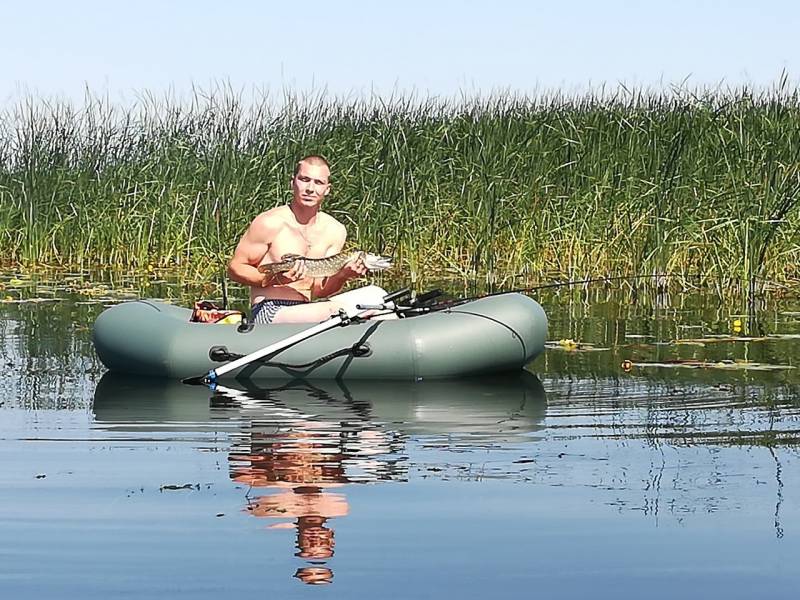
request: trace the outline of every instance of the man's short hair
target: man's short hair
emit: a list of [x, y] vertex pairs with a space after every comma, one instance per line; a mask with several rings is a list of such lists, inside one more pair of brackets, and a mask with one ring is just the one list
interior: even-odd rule
[[330, 170], [330, 166], [328, 162], [324, 157], [320, 155], [312, 154], [313, 155], [308, 155], [302, 158], [296, 163], [293, 175], [293, 177], [297, 175], [299, 171], [301, 164], [306, 163], [306, 164], [319, 166], [322, 165], [326, 167]]

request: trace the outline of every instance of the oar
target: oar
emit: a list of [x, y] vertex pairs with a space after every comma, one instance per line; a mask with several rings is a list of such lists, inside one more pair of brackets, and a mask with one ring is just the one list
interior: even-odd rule
[[340, 325], [347, 325], [357, 313], [351, 316], [346, 310], [340, 309], [338, 314], [330, 319], [282, 340], [260, 349], [247, 355], [227, 363], [201, 376], [184, 379], [183, 382], [189, 384], [215, 384], [218, 378], [225, 374], [269, 355], [280, 351], [317, 334]]

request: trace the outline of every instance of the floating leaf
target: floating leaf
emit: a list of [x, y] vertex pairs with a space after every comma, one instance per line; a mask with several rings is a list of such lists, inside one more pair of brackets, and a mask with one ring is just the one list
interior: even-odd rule
[[646, 367], [669, 368], [713, 369], [730, 370], [776, 371], [794, 369], [797, 367], [790, 365], [782, 365], [753, 362], [741, 360], [704, 361], [686, 359], [688, 360], [680, 360], [660, 362], [634, 362], [627, 360], [623, 362], [622, 368], [627, 372], [631, 371], [635, 367], [648, 368]]
[[28, 303], [58, 302], [62, 300], [57, 298], [43, 297], [34, 297], [32, 298], [20, 299], [16, 302], [21, 304]]
[[580, 343], [570, 339], [563, 339], [558, 341], [550, 341], [545, 344], [546, 348], [557, 350], [563, 350], [571, 352], [588, 352], [609, 350], [611, 348], [605, 347], [599, 347], [586, 343]]
[[705, 345], [710, 343], [733, 342], [757, 342], [769, 340], [768, 336], [755, 337], [732, 335], [710, 335], [702, 338], [691, 338], [674, 340], [672, 343], [676, 345], [684, 345], [688, 344], [695, 345]]

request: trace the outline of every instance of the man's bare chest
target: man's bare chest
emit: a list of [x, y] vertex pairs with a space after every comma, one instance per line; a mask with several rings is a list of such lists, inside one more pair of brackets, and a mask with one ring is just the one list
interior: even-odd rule
[[312, 228], [293, 227], [287, 224], [279, 230], [272, 241], [268, 254], [272, 259], [279, 260], [284, 254], [297, 254], [313, 258], [320, 258], [326, 256], [333, 244], [332, 237], [328, 231], [322, 227]]

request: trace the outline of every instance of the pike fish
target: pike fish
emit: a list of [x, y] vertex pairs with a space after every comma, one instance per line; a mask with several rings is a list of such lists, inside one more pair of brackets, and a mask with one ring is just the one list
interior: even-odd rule
[[295, 254], [284, 254], [279, 262], [260, 264], [258, 270], [265, 274], [276, 274], [288, 271], [294, 266], [295, 261], [302, 260], [305, 264], [308, 277], [316, 278], [332, 276], [336, 273], [347, 263], [358, 258], [362, 258], [367, 269], [371, 271], [381, 271], [392, 267], [391, 258], [358, 250], [356, 251], [344, 251], [332, 256], [324, 258], [310, 258]]

